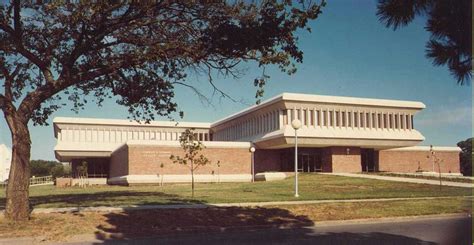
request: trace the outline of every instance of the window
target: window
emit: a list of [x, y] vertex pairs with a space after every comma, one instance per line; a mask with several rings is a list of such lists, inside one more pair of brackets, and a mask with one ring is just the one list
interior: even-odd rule
[[406, 117], [406, 128], [408, 129], [412, 129], [410, 128], [409, 119], [410, 121], [408, 114]]
[[336, 118], [336, 126], [339, 127], [340, 125], [340, 116], [339, 118], [340, 112], [338, 111], [335, 112]]
[[397, 113], [395, 116], [395, 129], [399, 129], [399, 116]]
[[383, 128], [387, 128], [387, 114], [383, 114]]
[[374, 113], [372, 113], [372, 123], [371, 128], [376, 128], [376, 114]]
[[352, 127], [352, 119], [353, 118], [352, 114], [353, 116], [352, 112], [350, 112], [347, 114], [348, 118], [348, 127]]
[[345, 127], [346, 125], [346, 112], [341, 112], [342, 114], [341, 119], [342, 117], [342, 127]]
[[310, 110], [310, 125], [313, 126], [315, 125], [314, 117], [315, 115], [315, 111], [314, 110]]
[[319, 110], [317, 112], [316, 110], [317, 120], [317, 125], [320, 126], [321, 126], [321, 114]]
[[393, 129], [393, 115], [391, 114], [389, 114], [389, 128], [392, 129]]
[[327, 122], [327, 111], [324, 110], [322, 114], [323, 122], [323, 126], [327, 126], [328, 125]]
[[382, 119], [382, 115], [383, 114], [379, 113], [377, 115], [378, 124], [378, 128], [383, 128]]
[[370, 122], [370, 113], [365, 113], [366, 115], [366, 127], [369, 128], [371, 123]]
[[329, 114], [329, 122], [331, 127], [334, 126], [334, 118], [333, 115], [334, 117], [334, 112], [332, 111], [330, 111]]
[[360, 127], [363, 127], [361, 128], [365, 127], [364, 117], [364, 113], [361, 112], [360, 115], [359, 119], [360, 117]]
[[410, 115], [411, 121], [411, 129], [414, 129], [414, 119], [413, 115]]

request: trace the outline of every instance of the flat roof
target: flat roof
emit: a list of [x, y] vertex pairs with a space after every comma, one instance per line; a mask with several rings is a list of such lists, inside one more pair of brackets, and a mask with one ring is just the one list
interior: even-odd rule
[[312, 102], [335, 104], [360, 105], [400, 108], [423, 109], [427, 106], [421, 102], [415, 101], [393, 100], [369, 98], [321, 95], [294, 93], [283, 93], [264, 101], [258, 105], [254, 105], [238, 112], [230, 115], [213, 123], [193, 122], [165, 121], [151, 121], [148, 124], [144, 122], [139, 123], [133, 120], [111, 119], [84, 118], [58, 117], [54, 118], [53, 123], [70, 124], [112, 125], [125, 126], [174, 127], [197, 128], [210, 128], [224, 123], [241, 116], [252, 112], [280, 101], [289, 101]]
[[417, 109], [423, 109], [426, 107], [424, 103], [417, 101], [393, 100], [384, 99], [368, 98], [353, 97], [339, 96], [317, 95], [312, 94], [292, 93], [283, 93], [264, 101], [258, 105], [254, 105], [231, 115], [215, 122], [211, 124], [211, 128], [226, 122], [243, 115], [247, 114], [263, 107], [268, 106], [274, 103], [281, 101], [289, 101], [312, 102], [316, 102], [334, 104], [359, 105], [377, 106], [384, 107], [404, 108]]
[[123, 126], [132, 126], [155, 127], [174, 127], [197, 128], [206, 128], [206, 129], [210, 128], [211, 123], [195, 122], [190, 122], [168, 121], [151, 121], [148, 123], [143, 122], [138, 122], [133, 120], [113, 119], [84, 118], [68, 117], [56, 117], [52, 120], [54, 124], [81, 124], [100, 125]]

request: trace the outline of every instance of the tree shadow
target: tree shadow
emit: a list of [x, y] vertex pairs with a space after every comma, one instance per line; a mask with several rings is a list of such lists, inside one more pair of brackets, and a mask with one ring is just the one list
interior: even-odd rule
[[96, 239], [101, 241], [100, 244], [221, 244], [334, 244], [436, 244], [411, 237], [378, 232], [366, 233], [336, 232], [317, 232], [318, 228], [314, 228], [315, 223], [306, 216], [296, 216], [287, 210], [278, 208], [250, 207], [218, 207], [210, 206], [202, 209], [166, 209], [139, 211], [139, 210], [105, 214], [106, 224], [97, 226]]

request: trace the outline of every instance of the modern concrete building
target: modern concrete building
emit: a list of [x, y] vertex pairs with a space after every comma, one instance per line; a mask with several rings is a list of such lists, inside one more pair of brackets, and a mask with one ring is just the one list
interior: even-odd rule
[[[205, 152], [213, 163], [198, 170], [197, 181], [250, 181], [252, 177], [251, 162], [254, 157], [255, 173], [274, 171], [287, 172], [294, 171], [294, 154], [295, 132], [291, 125], [292, 120], [299, 119], [303, 126], [298, 130], [299, 154], [298, 170], [304, 172], [347, 172], [380, 171], [400, 172], [433, 171], [433, 165], [429, 147], [416, 146], [425, 139], [414, 127], [414, 116], [426, 106], [421, 102], [284, 93], [257, 105], [253, 106], [213, 123], [172, 122], [153, 122], [145, 124], [123, 120], [90, 119], [82, 118], [54, 118], [54, 133], [58, 142], [55, 148], [56, 158], [60, 161], [71, 161], [74, 174], [76, 166], [87, 161], [89, 176], [108, 178], [110, 184], [123, 184], [169, 182], [184, 182], [190, 180], [189, 170], [184, 166], [172, 163], [169, 159], [170, 154], [181, 154], [181, 149], [178, 141], [181, 133], [188, 128], [192, 128], [206, 147]], [[438, 158], [442, 159], [441, 172], [459, 173], [459, 147], [434, 147]], [[257, 149], [254, 155], [248, 151], [252, 145]]]
[[9, 175], [11, 163], [12, 152], [10, 148], [3, 144], [1, 144], [0, 147], [0, 182], [3, 182], [9, 178]]

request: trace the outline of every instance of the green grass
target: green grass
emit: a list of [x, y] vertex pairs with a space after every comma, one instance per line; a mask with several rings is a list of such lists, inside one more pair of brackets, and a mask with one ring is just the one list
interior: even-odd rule
[[[248, 183], [230, 183], [196, 184], [195, 199], [191, 199], [191, 189], [190, 184], [179, 184], [160, 186], [133, 186], [129, 187], [117, 186], [99, 186], [83, 188], [76, 187], [68, 188], [57, 188], [53, 186], [42, 186], [30, 188], [30, 201], [34, 208], [93, 206], [153, 205], [160, 204], [207, 203], [254, 202], [304, 200], [349, 199], [380, 198], [442, 196], [463, 196], [472, 195], [472, 190], [468, 188], [444, 187], [440, 190], [439, 186], [433, 185], [417, 184], [337, 176], [313, 174], [301, 174], [299, 180], [300, 186], [300, 197], [297, 199], [293, 197], [294, 183], [294, 178], [290, 178], [280, 181]], [[0, 208], [4, 207], [5, 200], [3, 191], [0, 195]]]

